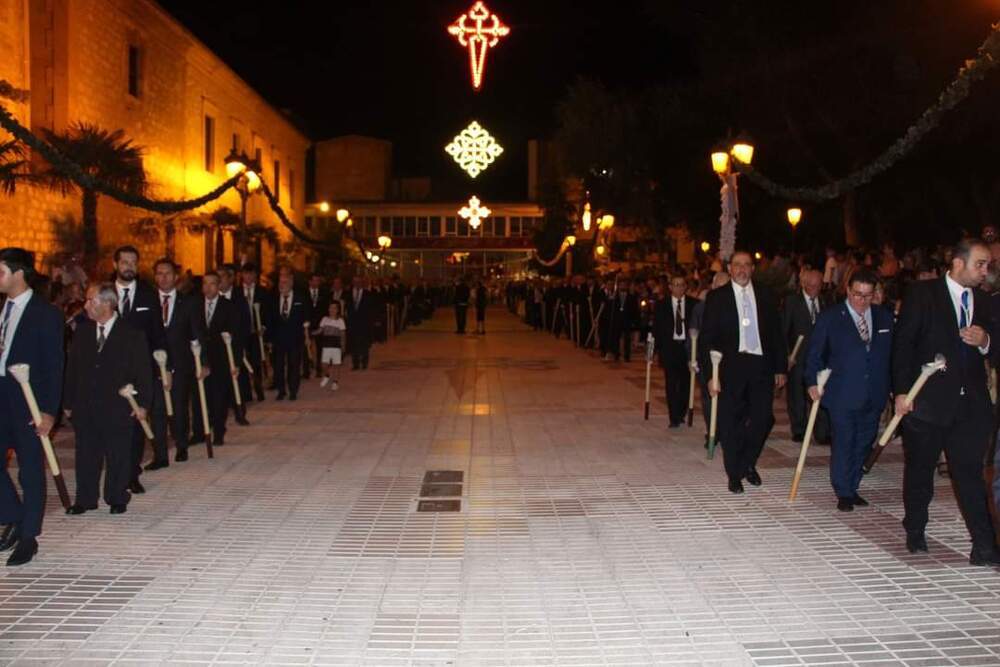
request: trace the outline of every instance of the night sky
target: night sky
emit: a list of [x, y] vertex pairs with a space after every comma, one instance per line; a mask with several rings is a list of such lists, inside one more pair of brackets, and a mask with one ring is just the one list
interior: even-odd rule
[[[471, 0], [291, 2], [271, 6], [271, 11], [234, 11], [232, 4], [185, 0], [160, 0], [160, 4], [192, 31], [276, 107], [289, 110], [307, 135], [316, 140], [346, 134], [365, 134], [392, 140], [396, 175], [432, 177], [439, 192], [453, 185], [467, 187], [467, 181], [443, 150], [443, 146], [472, 119], [477, 119], [506, 147], [503, 157], [476, 180], [484, 195], [518, 199], [525, 196], [527, 140], [552, 134], [555, 104], [576, 76], [594, 76], [619, 87], [692, 76], [695, 71], [683, 23], [664, 22], [662, 12], [648, 12], [645, 2], [584, 2], [565, 0], [495, 0], [486, 3], [512, 30], [488, 55], [482, 92], [472, 93], [467, 53], [445, 28], [472, 5]], [[677, 3], [676, 16], [683, 17], [700, 2]], [[691, 10], [690, 20], [698, 20], [700, 10]]]

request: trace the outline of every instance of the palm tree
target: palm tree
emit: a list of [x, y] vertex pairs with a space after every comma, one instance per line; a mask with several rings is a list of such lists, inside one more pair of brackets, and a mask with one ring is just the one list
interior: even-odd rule
[[[80, 122], [63, 132], [44, 131], [45, 139], [65, 157], [79, 166], [83, 171], [101, 182], [133, 195], [144, 195], [148, 188], [148, 180], [142, 163], [143, 149], [127, 139], [123, 130], [109, 131], [95, 125]], [[84, 244], [84, 262], [88, 269], [95, 268], [99, 255], [98, 220], [97, 216], [98, 192], [93, 189], [81, 187], [66, 174], [53, 165], [46, 169], [41, 178], [54, 189], [60, 190], [64, 194], [79, 190], [82, 196], [82, 220]]]
[[30, 180], [31, 177], [27, 170], [27, 161], [24, 157], [24, 153], [21, 146], [15, 141], [0, 143], [0, 191], [8, 195], [14, 194], [17, 183]]
[[214, 244], [215, 257], [214, 257], [216, 268], [224, 263], [224, 234], [226, 230], [234, 230], [241, 225], [241, 216], [228, 207], [221, 206], [210, 213], [198, 212], [180, 219], [180, 224], [192, 233], [203, 233], [214, 232], [215, 236]]

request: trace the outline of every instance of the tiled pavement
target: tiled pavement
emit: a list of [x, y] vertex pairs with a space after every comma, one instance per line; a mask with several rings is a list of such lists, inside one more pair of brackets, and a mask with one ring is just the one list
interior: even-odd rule
[[[609, 365], [562, 342], [528, 330], [500, 309], [493, 309], [485, 338], [451, 334], [448, 312], [374, 351], [371, 371], [345, 374], [340, 392], [321, 391], [312, 380], [297, 403], [253, 405], [250, 429], [235, 428], [212, 462], [197, 448], [190, 462], [143, 476], [149, 493], [134, 500], [126, 515], [63, 516], [53, 492], [40, 556], [27, 568], [0, 570], [0, 662], [86, 664], [216, 663], [423, 665], [1000, 665], [1000, 573], [966, 565], [967, 539], [950, 490], [942, 479], [932, 512], [931, 555], [909, 556], [901, 540], [900, 455], [888, 452], [863, 487], [873, 506], [847, 515], [836, 513], [825, 467], [828, 451], [815, 447], [797, 502], [786, 501], [795, 453], [783, 409], [760, 468], [766, 484], [737, 498], [726, 491], [721, 459], [705, 460], [701, 428], [666, 431], [661, 378], [653, 374], [658, 399], [651, 422], [642, 421], [643, 364]], [[460, 513], [419, 513], [414, 510], [428, 470], [463, 471]], [[72, 468], [72, 449], [65, 435], [59, 439], [61, 459]]]

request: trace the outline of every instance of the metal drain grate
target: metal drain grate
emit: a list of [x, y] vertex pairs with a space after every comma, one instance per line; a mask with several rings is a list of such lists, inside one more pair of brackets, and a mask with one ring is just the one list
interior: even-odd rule
[[445, 483], [454, 484], [462, 484], [464, 479], [464, 471], [436, 470], [438, 471], [426, 471], [423, 481], [424, 484], [441, 484]]
[[423, 484], [420, 491], [420, 497], [427, 497], [436, 498], [443, 497], [458, 497], [462, 495], [462, 484]]
[[461, 500], [419, 500], [417, 508], [417, 512], [461, 512]]

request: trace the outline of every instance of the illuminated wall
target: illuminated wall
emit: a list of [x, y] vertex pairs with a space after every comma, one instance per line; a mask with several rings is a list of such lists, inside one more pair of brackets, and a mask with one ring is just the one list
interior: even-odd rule
[[[121, 128], [137, 144], [146, 148], [145, 165], [155, 198], [191, 198], [212, 189], [226, 179], [223, 161], [233, 145], [261, 158], [263, 179], [274, 189], [276, 170], [280, 175], [280, 202], [292, 220], [301, 225], [304, 208], [306, 138], [209, 50], [153, 2], [146, 0], [0, 0], [0, 78], [33, 92], [28, 104], [2, 103], [34, 131], [43, 126], [64, 130], [69, 122], [86, 121], [111, 130]], [[14, 197], [0, 196], [0, 245], [23, 245], [47, 258], [61, 249], [52, 217], [69, 214], [79, 221], [79, 198], [23, 185]], [[167, 250], [165, 234], [143, 240], [130, 235], [130, 222], [150, 215], [101, 196], [98, 213], [102, 248], [130, 241], [141, 247], [144, 269]], [[175, 258], [185, 267], [201, 273], [210, 259], [204, 235], [179, 230], [175, 237]], [[278, 229], [283, 242], [291, 239], [260, 195], [250, 199], [248, 221], [261, 222]], [[239, 212], [239, 196], [232, 192], [202, 209], [207, 212], [222, 204]], [[264, 244], [265, 265], [274, 261], [274, 253]], [[225, 247], [226, 260], [234, 256], [230, 237]]]

